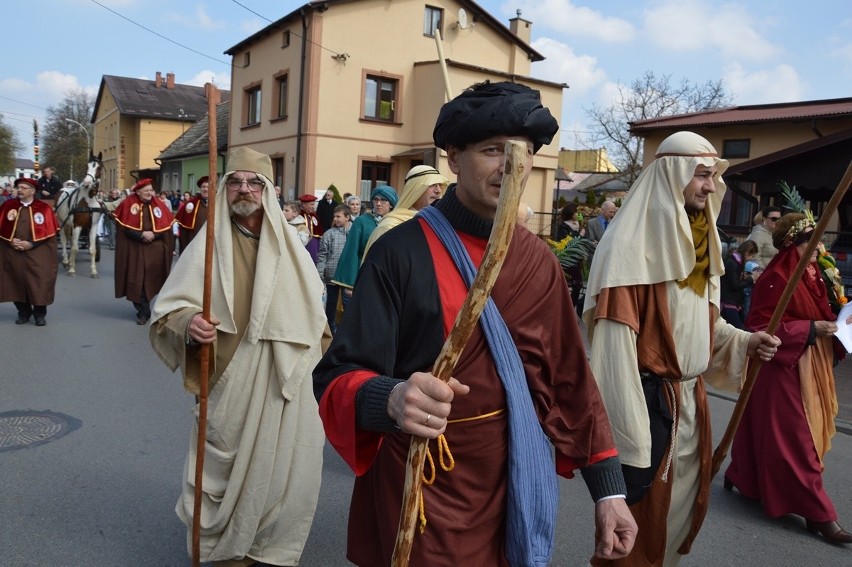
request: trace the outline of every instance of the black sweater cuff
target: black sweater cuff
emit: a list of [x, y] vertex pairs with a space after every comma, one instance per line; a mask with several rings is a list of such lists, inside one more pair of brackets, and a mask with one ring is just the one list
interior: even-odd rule
[[580, 470], [585, 481], [593, 501], [596, 502], [602, 498], [610, 496], [622, 495], [626, 495], [627, 491], [622, 472], [619, 458], [615, 456], [603, 460], [583, 468]]
[[356, 425], [363, 430], [379, 432], [392, 432], [397, 430], [396, 422], [390, 418], [387, 412], [387, 406], [390, 393], [395, 386], [405, 381], [385, 376], [378, 376], [365, 382], [357, 391], [355, 400], [356, 420]]

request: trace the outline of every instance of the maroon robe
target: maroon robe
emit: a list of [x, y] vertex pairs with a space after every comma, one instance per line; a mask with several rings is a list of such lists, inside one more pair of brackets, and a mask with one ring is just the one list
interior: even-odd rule
[[[409, 434], [370, 432], [356, 427], [355, 397], [360, 385], [378, 374], [407, 379], [412, 372], [430, 369], [467, 292], [461, 277], [435, 235], [418, 220], [395, 227], [393, 239], [381, 239], [371, 248], [359, 272], [358, 285], [331, 346], [315, 371], [315, 392], [322, 393], [320, 411], [329, 440], [357, 474], [350, 510], [347, 557], [359, 566], [388, 566], [399, 520], [404, 480], [404, 465], [410, 441]], [[527, 230], [518, 227], [492, 294], [521, 357], [540, 424], [556, 448], [555, 472], [570, 479], [574, 470], [616, 455], [605, 409], [589, 368], [563, 272], [547, 246]], [[434, 483], [423, 490], [427, 523], [423, 534], [415, 533], [410, 565], [419, 566], [507, 567], [504, 550], [507, 482], [507, 414], [478, 418], [506, 408], [505, 394], [481, 328], [477, 326], [453, 374], [472, 389], [469, 395], [455, 398], [449, 420], [474, 419], [447, 425], [446, 438], [456, 464], [450, 473], [441, 469], [436, 442], [429, 442], [437, 470]], [[486, 239], [459, 232], [476, 266], [481, 260]]]
[[[800, 281], [775, 333], [782, 342], [774, 358], [761, 367], [733, 442], [731, 454], [732, 461], [725, 475], [745, 497], [760, 500], [766, 513], [772, 517], [793, 513], [816, 522], [836, 521], [837, 513], [824, 488], [822, 477], [822, 465], [804, 409], [802, 394], [802, 380], [823, 381], [828, 391], [822, 390], [821, 403], [830, 405], [835, 397], [833, 376], [815, 376], [801, 372], [798, 363], [807, 350], [811, 356], [821, 357], [822, 367], [830, 374], [833, 343], [838, 342], [832, 337], [811, 337], [811, 322], [817, 320], [832, 320], [836, 318], [830, 309], [826, 289], [815, 266], [811, 265]], [[755, 285], [747, 326], [754, 329], [765, 329], [783, 290], [799, 259], [798, 251], [792, 246], [779, 252], [771, 261]]]

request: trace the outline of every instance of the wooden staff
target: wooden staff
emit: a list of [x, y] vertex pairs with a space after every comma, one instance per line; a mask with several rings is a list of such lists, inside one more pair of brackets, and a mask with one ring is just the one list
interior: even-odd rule
[[[505, 166], [497, 212], [482, 262], [453, 326], [433, 367], [433, 374], [443, 381], [448, 382], [484, 308], [505, 259], [517, 220], [517, 211], [523, 191], [523, 185], [527, 164], [528, 147], [525, 142], [507, 140], [505, 148]], [[392, 559], [392, 567], [404, 567], [408, 565], [417, 521], [424, 463], [428, 442], [425, 438], [412, 436], [410, 448], [407, 460], [405, 486], [399, 527]]]
[[436, 29], [435, 32], [435, 38], [443, 80], [445, 88], [445, 94], [447, 102], [453, 98], [449, 79], [447, 66], [442, 47], [442, 39], [440, 30]]
[[[208, 106], [208, 137], [209, 141], [208, 154], [208, 208], [206, 224], [206, 239], [203, 288], [202, 316], [207, 322], [211, 322], [212, 268], [213, 261], [217, 167], [217, 143], [216, 106], [219, 100], [219, 91], [212, 83], [206, 83], [205, 88]], [[200, 377], [198, 431], [196, 453], [194, 504], [192, 530], [192, 566], [200, 567], [200, 531], [203, 472], [206, 436], [210, 343], [202, 343], [200, 347]]]
[[[844, 175], [827, 205], [814, 229], [807, 246], [783, 291], [780, 299], [770, 319], [766, 332], [773, 336], [798, 284], [805, 270], [825, 231], [830, 218], [838, 207], [852, 181], [852, 163], [851, 161]], [[746, 378], [724, 435], [713, 455], [711, 478], [718, 472], [727, 455], [729, 448], [741, 419], [763, 361], [755, 357], [749, 365]]]

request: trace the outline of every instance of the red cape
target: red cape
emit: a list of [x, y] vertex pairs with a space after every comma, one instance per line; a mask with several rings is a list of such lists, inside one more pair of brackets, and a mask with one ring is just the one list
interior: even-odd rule
[[32, 241], [37, 242], [55, 236], [59, 229], [59, 224], [51, 206], [35, 198], [31, 205], [26, 207], [17, 199], [5, 201], [0, 209], [0, 238], [10, 242], [14, 235], [18, 220], [20, 214], [29, 214], [32, 231]]
[[149, 212], [152, 221], [153, 231], [157, 233], [166, 231], [171, 229], [174, 219], [171, 213], [166, 207], [162, 201], [157, 198], [152, 198], [149, 203], [145, 203], [134, 194], [125, 199], [116, 209], [114, 213], [115, 221], [121, 225], [129, 229], [139, 231], [143, 230], [143, 217], [144, 205], [150, 205]]
[[199, 208], [199, 204], [202, 200], [201, 197], [196, 196], [181, 205], [175, 216], [175, 219], [182, 228], [194, 230], [196, 226], [197, 216]]

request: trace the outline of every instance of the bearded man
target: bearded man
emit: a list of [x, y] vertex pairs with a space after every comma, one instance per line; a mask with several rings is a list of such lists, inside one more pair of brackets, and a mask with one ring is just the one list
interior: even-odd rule
[[[324, 440], [316, 402], [312, 395], [310, 373], [321, 354], [321, 340], [326, 324], [321, 300], [322, 284], [314, 264], [294, 230], [288, 226], [277, 205], [270, 157], [246, 147], [231, 149], [216, 198], [210, 323], [201, 315], [206, 239], [199, 239], [185, 252], [156, 301], [149, 337], [156, 352], [172, 371], [180, 367], [187, 392], [199, 394], [199, 344], [213, 344], [201, 514], [200, 561], [212, 561], [214, 566], [297, 565], [311, 526], [319, 494]], [[187, 529], [187, 548], [191, 551], [197, 431], [195, 423], [183, 475], [183, 490], [175, 510]]]

